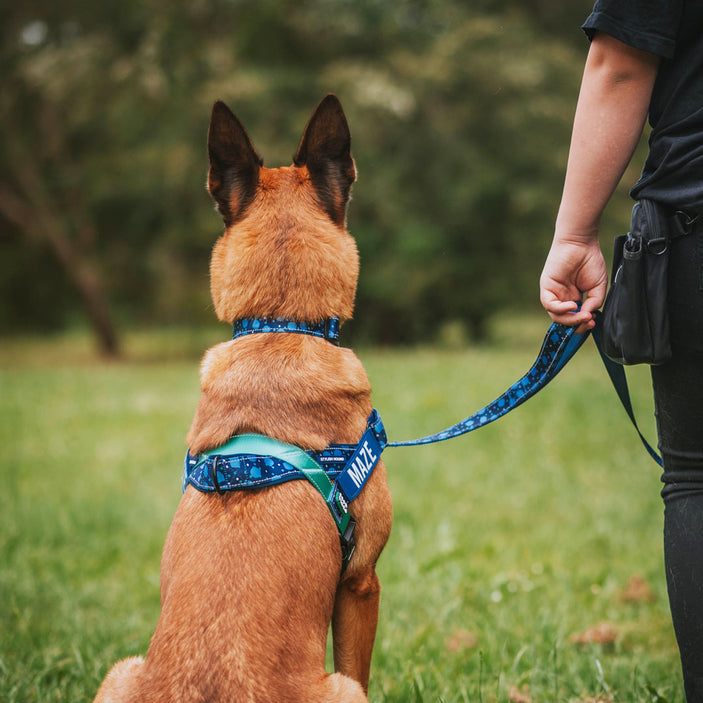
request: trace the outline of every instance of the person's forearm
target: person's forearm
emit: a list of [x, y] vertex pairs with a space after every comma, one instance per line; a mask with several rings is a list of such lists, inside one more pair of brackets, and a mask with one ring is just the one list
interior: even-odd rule
[[575, 117], [563, 194], [555, 228], [555, 239], [578, 242], [589, 241], [597, 236], [601, 214], [624, 172], [639, 141], [647, 114], [658, 65], [657, 56], [631, 48], [605, 34], [598, 34], [593, 40], [586, 64]]

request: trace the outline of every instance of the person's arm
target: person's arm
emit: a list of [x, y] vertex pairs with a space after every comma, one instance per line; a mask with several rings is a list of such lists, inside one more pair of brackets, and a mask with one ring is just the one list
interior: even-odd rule
[[[633, 48], [606, 34], [597, 33], [592, 41], [585, 67], [575, 117], [563, 194], [556, 222], [554, 239], [540, 279], [540, 300], [554, 321], [579, 327], [579, 333], [594, 326], [592, 313], [602, 305], [607, 287], [607, 270], [598, 240], [600, 217], [628, 164], [639, 141], [646, 118], [659, 61], [656, 55]], [[580, 312], [574, 313], [585, 295]]]

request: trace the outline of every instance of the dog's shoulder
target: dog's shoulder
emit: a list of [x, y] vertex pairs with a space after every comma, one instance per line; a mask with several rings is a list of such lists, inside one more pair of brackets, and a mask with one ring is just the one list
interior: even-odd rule
[[323, 340], [296, 334], [257, 335], [217, 345], [206, 352], [201, 365], [201, 398], [187, 440], [192, 453], [221, 445], [232, 435], [244, 432], [257, 432], [309, 449], [322, 449], [334, 442], [355, 442], [362, 431], [371, 408], [369, 379], [361, 362], [351, 349], [335, 346]]

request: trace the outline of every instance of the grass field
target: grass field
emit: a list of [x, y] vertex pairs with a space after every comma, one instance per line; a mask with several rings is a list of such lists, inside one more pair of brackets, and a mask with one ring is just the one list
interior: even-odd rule
[[[374, 702], [630, 702], [677, 703], [683, 700], [675, 642], [668, 614], [661, 549], [662, 512], [658, 469], [641, 447], [589, 342], [552, 386], [511, 415], [469, 436], [429, 447], [389, 450], [384, 454], [394, 498], [394, 531], [378, 567], [384, 590], [370, 690]], [[222, 328], [188, 336], [173, 331], [130, 337], [128, 361], [105, 364], [94, 359], [83, 335], [41, 340], [3, 340], [0, 347], [0, 702], [90, 701], [110, 664], [120, 657], [145, 652], [159, 612], [159, 562], [162, 543], [179, 498], [184, 438], [198, 398], [197, 351], [227, 336]], [[546, 325], [542, 319], [499, 322], [494, 346], [463, 349], [359, 350], [374, 387], [374, 399], [392, 439], [407, 439], [445, 428], [493, 399], [531, 366]], [[647, 433], [653, 437], [651, 394], [646, 368], [631, 374], [633, 396]]]

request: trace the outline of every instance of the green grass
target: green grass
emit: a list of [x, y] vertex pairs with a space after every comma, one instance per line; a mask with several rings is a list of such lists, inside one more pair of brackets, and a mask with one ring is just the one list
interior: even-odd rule
[[[376, 702], [507, 702], [513, 686], [540, 702], [588, 701], [679, 703], [683, 698], [675, 642], [668, 614], [661, 549], [662, 512], [658, 469], [641, 447], [589, 342], [553, 385], [510, 416], [469, 436], [429, 447], [389, 450], [384, 454], [394, 499], [394, 531], [378, 567], [384, 590], [369, 698]], [[221, 328], [187, 337], [170, 332], [134, 335], [127, 340], [131, 361], [101, 364], [82, 335], [42, 340], [2, 340], [0, 360], [0, 701], [90, 701], [107, 669], [119, 657], [145, 652], [159, 612], [159, 565], [161, 546], [179, 498], [184, 438], [198, 398], [197, 350], [227, 337]], [[411, 438], [444, 428], [493, 399], [530, 367], [546, 325], [543, 318], [499, 324], [494, 346], [454, 350], [359, 350], [374, 387], [374, 399], [392, 439]], [[631, 376], [634, 401], [649, 437], [654, 435], [647, 369], [635, 369]], [[619, 633], [613, 644], [575, 644], [571, 636], [607, 620]], [[649, 582], [655, 600], [627, 603], [619, 595], [635, 573]]]

